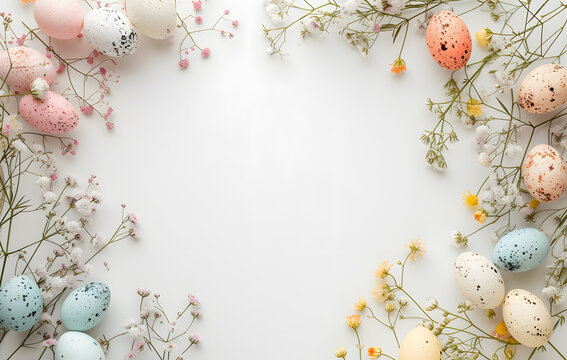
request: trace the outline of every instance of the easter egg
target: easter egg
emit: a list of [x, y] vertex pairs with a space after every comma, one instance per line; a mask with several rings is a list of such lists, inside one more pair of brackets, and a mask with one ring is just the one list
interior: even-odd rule
[[109, 289], [106, 284], [93, 282], [76, 289], [69, 294], [63, 303], [61, 310], [61, 320], [63, 325], [69, 330], [86, 331], [97, 325], [102, 319], [110, 304], [111, 294]]
[[130, 55], [137, 49], [138, 43], [138, 36], [131, 23], [125, 14], [113, 9], [107, 8], [98, 8], [87, 14], [84, 24], [84, 35], [93, 47], [98, 51], [107, 55], [117, 57], [121, 57]]
[[60, 336], [55, 347], [55, 351], [54, 360], [105, 360], [104, 352], [98, 342], [90, 336], [82, 332], [68, 331]]
[[172, 35], [177, 23], [176, 0], [127, 0], [125, 6], [128, 17], [136, 30], [140, 33], [155, 39], [166, 39]]
[[407, 334], [400, 345], [398, 360], [414, 360], [418, 359], [423, 360], [441, 360], [442, 348], [437, 338], [432, 331], [422, 326], [417, 326]]
[[522, 167], [522, 175], [529, 192], [533, 197], [542, 202], [549, 202], [555, 200], [560, 197], [567, 187], [567, 168], [564, 161], [558, 152], [553, 148], [545, 144], [541, 144], [532, 148], [527, 154]]
[[549, 339], [552, 333], [553, 328], [553, 324], [550, 312], [543, 302], [535, 295], [528, 291], [520, 289], [514, 289], [507, 294], [503, 305], [503, 318], [507, 328], [510, 333], [517, 341], [526, 346], [533, 347], [538, 347], [545, 344]]
[[56, 39], [70, 39], [79, 35], [82, 29], [84, 20], [84, 16], [81, 5], [78, 0], [35, 0], [33, 11], [36, 22], [40, 29], [46, 34]]
[[36, 99], [31, 95], [26, 95], [21, 98], [19, 105], [20, 114], [27, 123], [38, 130], [45, 133], [52, 134], [60, 134], [68, 132], [75, 128], [78, 124], [79, 120], [78, 114], [70, 102], [59, 94], [49, 91], [45, 99]]
[[527, 74], [522, 82], [518, 91], [518, 104], [525, 110], [531, 113], [539, 114], [549, 112], [561, 106], [567, 102], [567, 69], [561, 65], [553, 64], [546, 64], [536, 68]]
[[487, 258], [479, 254], [472, 252], [466, 252], [459, 255], [454, 264], [454, 274], [457, 285], [463, 296], [473, 304], [483, 309], [492, 309], [497, 307], [502, 303], [505, 293], [505, 285], [502, 277], [495, 265], [490, 262]]
[[550, 242], [546, 235], [537, 229], [531, 228], [515, 229], [502, 237], [495, 246], [493, 250], [493, 260], [495, 265], [501, 269], [518, 272], [528, 271], [536, 267], [545, 260], [550, 250]]
[[0, 290], [0, 327], [8, 330], [21, 332], [29, 330], [39, 321], [43, 308], [43, 298], [37, 284], [31, 279], [25, 276], [17, 276], [10, 279], [4, 284]]
[[436, 62], [444, 68], [451, 70], [456, 70], [464, 67], [467, 63], [471, 55], [472, 43], [470, 34], [466, 25], [462, 19], [454, 13], [449, 11], [441, 11], [434, 15], [429, 22], [426, 33], [426, 41], [429, 51]]
[[19, 46], [8, 49], [0, 54], [0, 79], [5, 79], [12, 92], [16, 94], [25, 93], [29, 93], [31, 83], [38, 78], [43, 78], [49, 85], [54, 81], [56, 74], [56, 70], [52, 65], [51, 60], [38, 52], [25, 46]]

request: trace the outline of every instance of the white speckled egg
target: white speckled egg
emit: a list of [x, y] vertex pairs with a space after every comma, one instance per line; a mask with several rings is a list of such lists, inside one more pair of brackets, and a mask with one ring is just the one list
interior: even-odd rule
[[500, 268], [510, 271], [521, 272], [530, 270], [538, 266], [548, 256], [550, 249], [550, 241], [546, 235], [538, 229], [532, 228], [515, 229], [502, 237], [495, 246], [493, 250], [493, 260], [495, 265]]
[[523, 80], [518, 91], [518, 103], [526, 111], [539, 114], [549, 112], [561, 106], [567, 102], [567, 69], [560, 65], [554, 64], [546, 64], [533, 69]]
[[45, 99], [36, 99], [31, 95], [25, 95], [20, 100], [19, 107], [20, 115], [28, 124], [44, 133], [55, 134], [60, 134], [68, 132], [72, 130], [78, 125], [79, 117], [77, 112], [69, 101], [60, 95], [51, 91], [49, 91]]
[[56, 70], [52, 65], [51, 60], [37, 51], [25, 46], [18, 46], [5, 51], [0, 54], [0, 79], [5, 79], [12, 92], [16, 94], [25, 93], [29, 93], [31, 83], [38, 78], [43, 78], [49, 85], [54, 81], [56, 74]]
[[86, 16], [84, 24], [84, 35], [94, 48], [100, 52], [110, 56], [119, 57], [127, 56], [131, 54], [137, 49], [138, 43], [138, 36], [131, 23], [125, 14], [113, 9], [107, 8], [100, 8], [92, 11]]
[[84, 15], [81, 5], [78, 0], [35, 0], [34, 7], [34, 17], [38, 25], [42, 31], [51, 37], [58, 39], [70, 39], [79, 35], [82, 29], [84, 20]]
[[437, 338], [432, 331], [422, 326], [417, 326], [408, 333], [403, 340], [400, 346], [398, 360], [440, 360], [442, 355], [442, 348]]
[[94, 327], [101, 321], [107, 310], [110, 304], [111, 294], [107, 285], [103, 283], [97, 283], [93, 282], [76, 289], [68, 295], [63, 304], [61, 310], [61, 320], [64, 326], [69, 330], [86, 331]]
[[505, 285], [502, 277], [495, 265], [490, 262], [487, 258], [479, 254], [472, 252], [465, 252], [458, 256], [454, 265], [454, 273], [457, 284], [463, 296], [473, 304], [483, 309], [492, 309], [497, 307], [502, 303], [505, 293]]
[[538, 347], [544, 345], [549, 339], [553, 330], [553, 324], [550, 312], [543, 302], [535, 295], [528, 291], [520, 289], [513, 289], [506, 296], [503, 307], [503, 319], [510, 333], [517, 341], [526, 346], [533, 347]]
[[426, 40], [429, 51], [436, 62], [444, 68], [451, 70], [456, 70], [464, 67], [467, 63], [471, 55], [472, 43], [470, 33], [465, 23], [459, 16], [452, 12], [444, 10], [434, 15], [429, 22], [426, 33]]
[[538, 200], [544, 202], [549, 202], [555, 200], [561, 196], [567, 187], [567, 168], [564, 161], [558, 152], [553, 148], [545, 144], [540, 144], [531, 149], [526, 156], [522, 168], [522, 173], [524, 181], [531, 195]]
[[69, 331], [61, 335], [55, 347], [55, 353], [54, 360], [105, 360], [105, 356], [101, 347], [97, 341], [85, 333], [73, 331]]
[[177, 23], [176, 0], [127, 0], [125, 6], [128, 17], [137, 31], [152, 38], [159, 39], [166, 39], [172, 35]]
[[7, 281], [0, 290], [0, 328], [7, 329], [13, 331], [26, 331], [30, 329], [39, 321], [43, 308], [43, 298], [37, 284], [31, 279], [25, 276], [16, 276]]

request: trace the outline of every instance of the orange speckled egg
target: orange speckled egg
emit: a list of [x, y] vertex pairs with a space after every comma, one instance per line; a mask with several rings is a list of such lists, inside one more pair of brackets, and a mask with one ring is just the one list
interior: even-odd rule
[[567, 69], [561, 65], [553, 64], [546, 64], [533, 69], [523, 80], [518, 91], [518, 103], [526, 111], [539, 114], [551, 111], [561, 106], [567, 102]]
[[522, 176], [530, 194], [539, 201], [548, 202], [555, 200], [560, 197], [567, 187], [567, 168], [563, 159], [555, 149], [543, 143], [532, 148], [527, 154], [522, 167]]
[[31, 83], [38, 78], [43, 78], [47, 83], [51, 84], [55, 78], [56, 74], [56, 70], [49, 59], [35, 50], [24, 46], [18, 46], [5, 51], [0, 54], [0, 79], [5, 79], [12, 92], [16, 94], [25, 93], [29, 92]]
[[441, 11], [432, 17], [428, 25], [426, 35], [426, 40], [429, 51], [437, 63], [444, 68], [451, 70], [456, 70], [464, 67], [467, 63], [471, 55], [472, 43], [470, 34], [466, 25], [462, 19], [454, 13], [449, 11]]
[[25, 121], [33, 127], [44, 133], [55, 134], [60, 134], [68, 132], [75, 128], [78, 124], [79, 120], [78, 114], [70, 102], [59, 94], [49, 91], [45, 99], [42, 100], [33, 98], [33, 95], [26, 95], [21, 98], [19, 105], [20, 114]]

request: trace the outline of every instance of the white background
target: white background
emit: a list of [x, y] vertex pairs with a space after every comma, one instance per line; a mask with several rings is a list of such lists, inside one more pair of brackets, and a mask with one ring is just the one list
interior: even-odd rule
[[[410, 268], [408, 284], [421, 302], [433, 295], [448, 307], [461, 301], [452, 276], [452, 263], [459, 251], [450, 245], [450, 232], [460, 228], [464, 233], [475, 228], [471, 212], [461, 205], [461, 195], [466, 189], [476, 190], [487, 171], [477, 164], [470, 132], [458, 126], [461, 142], [451, 147], [448, 156], [449, 170], [441, 176], [424, 163], [425, 148], [418, 140], [424, 129], [431, 127], [435, 120], [425, 107], [426, 98], [443, 99], [442, 86], [450, 74], [430, 59], [423, 35], [411, 31], [404, 55], [409, 71], [399, 77], [389, 73], [389, 65], [398, 54], [387, 34], [366, 59], [335, 36], [302, 40], [291, 35], [287, 47], [290, 57], [268, 56], [260, 24], [267, 21], [261, 1], [212, 1], [206, 4], [203, 16], [209, 22], [227, 6], [240, 22], [235, 40], [205, 35], [204, 42], [214, 53], [206, 60], [195, 54], [187, 71], [179, 71], [175, 42], [142, 39], [139, 51], [119, 64], [121, 82], [112, 93], [116, 128], [110, 134], [99, 119], [83, 117], [74, 134], [81, 142], [77, 157], [60, 168], [61, 175], [72, 174], [85, 181], [92, 172], [100, 177], [105, 203], [95, 219], [110, 232], [122, 201], [141, 218], [141, 240], [124, 243], [106, 253], [101, 260], [110, 262], [110, 273], [100, 266], [92, 279], [109, 283], [114, 299], [105, 320], [90, 332], [93, 336], [115, 333], [124, 318], [137, 315], [137, 287], [147, 287], [162, 294], [163, 301], [174, 312], [190, 292], [199, 295], [203, 316], [194, 329], [203, 339], [191, 359], [330, 359], [339, 344], [354, 352], [354, 336], [344, 323], [344, 317], [352, 313], [352, 303], [363, 294], [376, 309], [381, 308], [371, 298], [374, 270], [382, 260], [395, 260], [404, 256], [403, 243], [417, 237], [427, 242], [427, 256]], [[396, 356], [395, 342], [386, 331], [375, 332], [370, 325], [361, 327], [364, 344], [382, 346], [386, 352]], [[508, 288], [520, 286], [540, 294], [542, 271], [519, 278], [507, 276]], [[469, 247], [490, 257], [492, 244], [488, 234], [477, 236]], [[464, 16], [472, 32], [488, 23], [488, 15], [476, 16]], [[3, 4], [28, 20], [32, 10], [13, 1]], [[121, 360], [124, 348], [119, 346], [107, 358]], [[478, 59], [486, 54], [474, 44], [472, 57]], [[550, 351], [537, 359], [555, 359]], [[409, 320], [402, 330], [415, 325]]]

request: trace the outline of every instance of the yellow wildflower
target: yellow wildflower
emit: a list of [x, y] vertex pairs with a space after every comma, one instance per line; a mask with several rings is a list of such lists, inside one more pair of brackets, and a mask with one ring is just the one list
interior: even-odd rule
[[472, 215], [474, 215], [474, 219], [480, 223], [482, 223], [481, 224], [485, 222], [487, 218], [487, 215], [485, 211], [483, 210], [478, 210]]
[[343, 358], [343, 359], [347, 356], [347, 352], [345, 348], [341, 346], [337, 348], [334, 354], [337, 358]]
[[481, 29], [475, 33], [475, 36], [480, 45], [486, 47], [490, 42], [493, 33], [490, 29], [486, 28], [482, 28], [484, 29]]
[[368, 350], [368, 355], [370, 359], [377, 359], [382, 355], [382, 351], [380, 347], [369, 347]]
[[383, 279], [382, 283], [377, 283], [375, 287], [372, 292], [373, 297], [378, 301], [383, 303], [387, 300], [391, 300], [394, 298], [394, 294], [390, 291], [390, 287], [385, 279], [384, 281]]
[[397, 304], [395, 302], [389, 301], [385, 303], [384, 307], [386, 312], [390, 313], [396, 310], [397, 310]]
[[463, 194], [463, 203], [472, 209], [473, 208], [475, 208], [478, 204], [478, 197], [470, 192], [470, 190], [467, 190], [467, 192]]
[[361, 311], [365, 309], [367, 304], [366, 300], [364, 297], [360, 297], [355, 303], [354, 305], [354, 309], [357, 311]]
[[534, 199], [531, 200], [529, 204], [530, 208], [534, 209], [534, 210], [540, 205], [540, 201], [534, 198]]
[[391, 264], [387, 261], [383, 261], [380, 266], [375, 270], [374, 275], [376, 278], [380, 278], [383, 279], [388, 275], [389, 271], [393, 266], [393, 264]]
[[353, 329], [357, 329], [360, 325], [361, 323], [361, 319], [360, 315], [351, 315], [346, 318], [346, 321], [347, 325]]
[[404, 244], [404, 247], [410, 250], [409, 259], [412, 262], [424, 256], [422, 255], [427, 251], [425, 245], [420, 239], [415, 239], [417, 240], [412, 240], [408, 243]]
[[471, 99], [467, 102], [466, 106], [468, 115], [474, 117], [479, 117], [483, 114], [482, 109], [483, 106], [481, 102], [475, 99]]
[[404, 72], [408, 69], [406, 69], [405, 61], [400, 57], [399, 57], [389, 66], [392, 66], [391, 71], [392, 73], [399, 74]]
[[504, 322], [502, 320], [495, 328], [493, 332], [492, 331], [492, 336], [493, 336], [501, 340], [505, 340], [506, 338], [510, 336], [510, 335], [506, 326]]
[[19, 1], [23, 4], [28, 4], [33, 3], [36, 1], [34, 0], [21, 0]]

